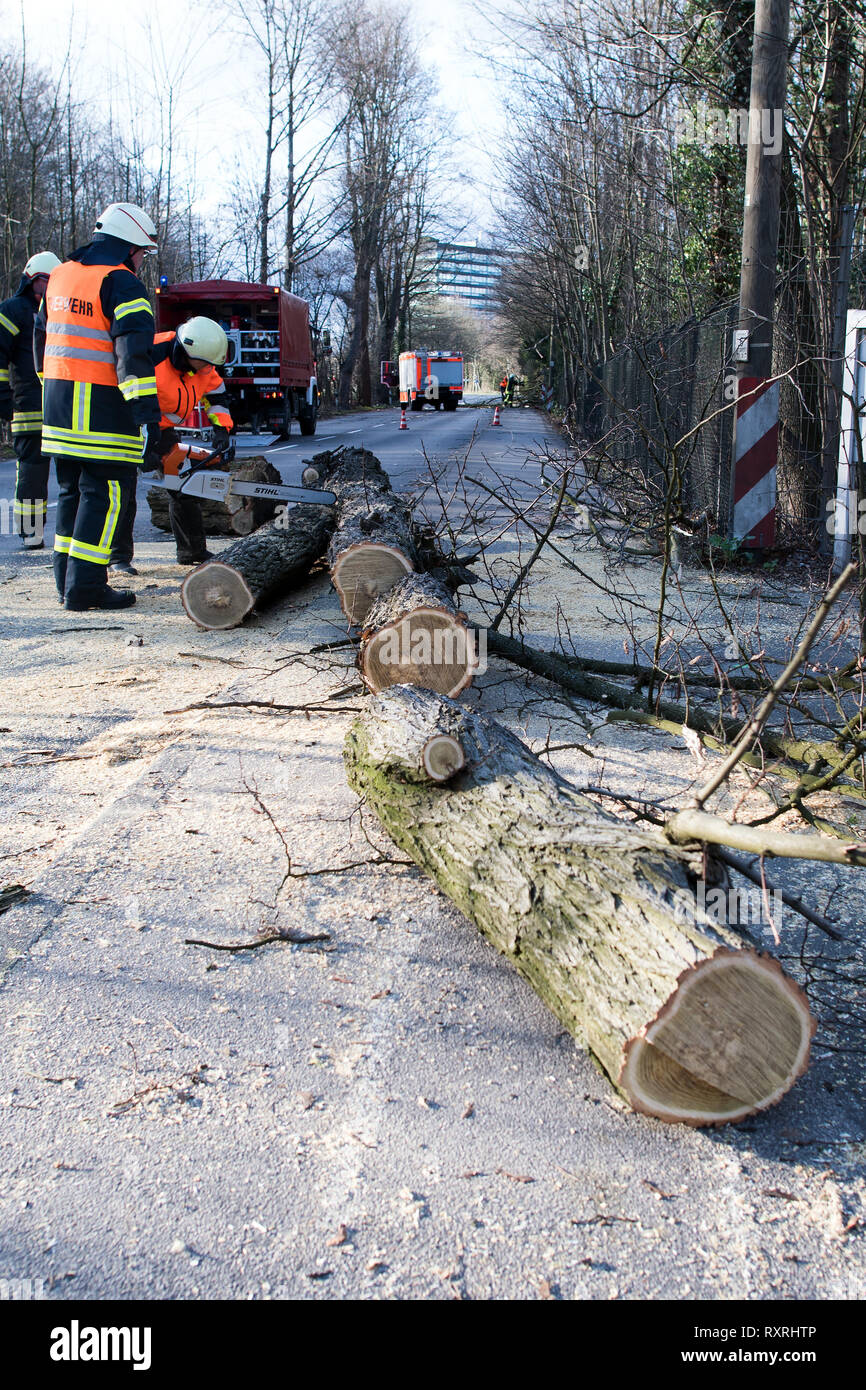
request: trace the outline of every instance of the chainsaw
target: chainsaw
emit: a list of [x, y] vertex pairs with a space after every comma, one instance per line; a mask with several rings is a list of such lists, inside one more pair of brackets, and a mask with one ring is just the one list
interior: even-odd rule
[[204, 500], [226, 501], [231, 496], [249, 497], [288, 503], [315, 503], [323, 505], [335, 505], [336, 495], [332, 492], [296, 486], [239, 481], [231, 472], [219, 471], [213, 467], [223, 457], [219, 451], [213, 452], [191, 444], [176, 444], [163, 461], [164, 475], [154, 480], [154, 486]]

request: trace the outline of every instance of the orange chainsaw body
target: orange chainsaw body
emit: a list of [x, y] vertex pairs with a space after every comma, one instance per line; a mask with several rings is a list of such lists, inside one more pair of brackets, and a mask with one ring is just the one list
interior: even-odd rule
[[213, 458], [213, 462], [218, 462], [218, 457], [214, 457], [212, 450], [205, 447], [186, 443], [177, 443], [162, 460], [164, 474], [171, 476], [178, 476], [180, 468], [188, 462], [193, 463], [200, 463]]

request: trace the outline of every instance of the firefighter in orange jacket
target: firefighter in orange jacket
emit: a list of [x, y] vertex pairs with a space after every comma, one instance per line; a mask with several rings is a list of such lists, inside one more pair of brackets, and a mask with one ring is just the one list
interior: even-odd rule
[[[170, 460], [178, 441], [175, 430], [199, 403], [213, 426], [214, 451], [225, 452], [229, 446], [229, 432], [234, 425], [228, 409], [225, 384], [216, 368], [225, 363], [229, 343], [224, 330], [214, 320], [199, 316], [180, 326], [176, 332], [160, 333], [155, 336], [153, 353], [159, 405], [162, 413], [160, 450], [166, 471], [177, 471]], [[184, 565], [197, 564], [211, 557], [206, 548], [200, 500], [175, 492], [168, 492], [169, 518], [177, 546], [177, 562]]]
[[154, 323], [150, 300], [138, 273], [145, 255], [156, 250], [156, 228], [145, 210], [131, 203], [114, 203], [97, 220], [93, 240], [52, 271], [34, 329], [34, 361], [44, 376], [42, 446], [45, 455], [54, 455], [59, 486], [54, 549], [55, 578], [60, 599], [69, 610], [124, 608], [136, 602], [134, 592], [109, 588], [107, 574], [115, 530], [134, 493], [138, 474], [159, 437], [156, 385], [150, 356]]

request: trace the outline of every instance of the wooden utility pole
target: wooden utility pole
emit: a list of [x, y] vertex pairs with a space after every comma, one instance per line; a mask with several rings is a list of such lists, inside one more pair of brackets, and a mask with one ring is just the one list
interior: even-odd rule
[[779, 383], [769, 384], [772, 373], [773, 326], [780, 211], [780, 185], [787, 72], [790, 0], [756, 0], [751, 83], [738, 328], [735, 333], [733, 357], [738, 383], [734, 436], [732, 491], [732, 535], [749, 545], [763, 548], [774, 544], [778, 433]]

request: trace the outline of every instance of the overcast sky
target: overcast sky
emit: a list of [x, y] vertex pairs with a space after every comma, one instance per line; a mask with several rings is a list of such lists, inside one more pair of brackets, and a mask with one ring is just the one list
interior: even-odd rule
[[[129, 82], [148, 81], [149, 72], [176, 72], [185, 57], [193, 56], [177, 102], [184, 154], [195, 165], [200, 191], [199, 210], [205, 213], [220, 202], [217, 172], [230, 173], [236, 152], [257, 151], [255, 115], [259, 91], [250, 68], [238, 70], [237, 41], [229, 35], [214, 5], [195, 0], [146, 0], [145, 6], [123, 5], [117, 0], [23, 0], [29, 56], [59, 66], [69, 42], [79, 62], [78, 89], [91, 94], [96, 106], [111, 88], [116, 106]], [[443, 138], [455, 153], [460, 176], [453, 190], [466, 222], [466, 237], [485, 237], [492, 222], [491, 204], [497, 196], [496, 153], [500, 119], [495, 86], [484, 64], [473, 53], [498, 39], [498, 32], [461, 0], [437, 0], [432, 10], [428, 0], [402, 0], [401, 9], [427, 35], [422, 44], [423, 57], [434, 67], [441, 89], [439, 113]], [[20, 6], [13, 0], [0, 1], [0, 29], [9, 40], [20, 28]], [[141, 23], [147, 15], [156, 44], [148, 42]]]

